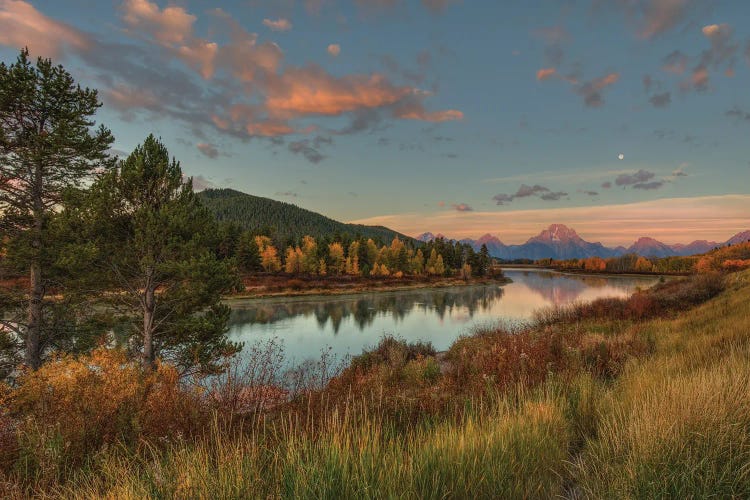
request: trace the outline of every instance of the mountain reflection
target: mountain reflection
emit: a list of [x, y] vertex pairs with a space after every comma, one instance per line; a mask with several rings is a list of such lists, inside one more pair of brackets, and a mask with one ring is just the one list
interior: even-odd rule
[[505, 273], [517, 283], [521, 283], [533, 292], [539, 295], [547, 305], [562, 305], [571, 303], [579, 300], [584, 292], [591, 289], [601, 289], [606, 288], [629, 294], [639, 284], [643, 284], [642, 278], [600, 276], [577, 274], [563, 274], [552, 271], [528, 270], [509, 270]]
[[437, 289], [430, 289], [384, 293], [376, 293], [353, 296], [316, 297], [312, 298], [262, 299], [245, 304], [240, 302], [232, 304], [232, 312], [228, 326], [260, 324], [271, 324], [299, 316], [306, 317], [314, 317], [320, 329], [325, 330], [329, 320], [334, 333], [338, 333], [344, 318], [352, 317], [359, 330], [363, 331], [370, 326], [379, 315], [392, 317], [395, 323], [401, 321], [414, 310], [433, 311], [441, 320], [454, 309], [463, 308], [471, 319], [476, 312], [488, 312], [492, 305], [503, 296], [503, 288], [495, 285]]

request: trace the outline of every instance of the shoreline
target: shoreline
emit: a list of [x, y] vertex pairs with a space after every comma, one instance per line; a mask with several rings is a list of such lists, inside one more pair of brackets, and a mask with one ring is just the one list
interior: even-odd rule
[[600, 272], [591, 270], [558, 268], [546, 266], [522, 265], [513, 265], [511, 266], [503, 267], [503, 271], [515, 271], [538, 270], [552, 271], [564, 274], [611, 277], [624, 276], [647, 277], [687, 277], [696, 273], [682, 272], [667, 273], [659, 272], [637, 272], [633, 271], [615, 272]]
[[329, 285], [321, 280], [315, 281], [313, 285], [306, 288], [294, 289], [286, 288], [278, 290], [272, 290], [253, 292], [249, 293], [246, 291], [224, 296], [222, 302], [240, 300], [314, 296], [330, 296], [363, 294], [377, 292], [393, 292], [413, 290], [428, 288], [445, 288], [495, 284], [500, 285], [510, 284], [512, 280], [506, 277], [499, 278], [474, 278], [467, 280], [459, 278], [444, 278], [435, 280], [413, 281], [405, 283], [399, 283], [395, 280], [391, 282], [381, 280], [369, 282], [365, 279], [347, 282], [332, 282], [330, 286], [315, 286], [320, 284]]

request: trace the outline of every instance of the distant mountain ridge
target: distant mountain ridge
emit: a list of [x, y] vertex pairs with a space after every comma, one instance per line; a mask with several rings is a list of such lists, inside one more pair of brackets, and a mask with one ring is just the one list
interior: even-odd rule
[[256, 230], [269, 229], [275, 239], [282, 243], [288, 240], [300, 240], [305, 234], [318, 238], [347, 234], [352, 237], [358, 236], [375, 239], [387, 244], [396, 236], [403, 240], [415, 242], [412, 238], [382, 226], [372, 226], [344, 223], [289, 203], [251, 195], [231, 189], [208, 189], [197, 193], [199, 198], [218, 220], [234, 222], [246, 230]]
[[[537, 235], [528, 239], [526, 243], [518, 245], [506, 245], [498, 238], [490, 234], [486, 234], [477, 239], [464, 239], [459, 241], [471, 245], [475, 250], [479, 250], [483, 244], [487, 246], [490, 255], [496, 258], [507, 260], [526, 259], [536, 260], [546, 258], [561, 259], [576, 259], [594, 257], [608, 258], [632, 253], [647, 257], [687, 256], [704, 253], [716, 247], [750, 241], [750, 230], [738, 233], [724, 243], [702, 240], [697, 240], [687, 244], [668, 245], [649, 237], [641, 237], [629, 247], [619, 246], [611, 249], [598, 242], [588, 242], [581, 238], [575, 230], [562, 224], [552, 224]], [[428, 232], [417, 237], [420, 241], [429, 241], [437, 237]]]

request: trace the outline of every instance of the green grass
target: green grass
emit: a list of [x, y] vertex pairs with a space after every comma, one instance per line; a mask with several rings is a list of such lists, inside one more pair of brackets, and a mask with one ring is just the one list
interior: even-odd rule
[[[215, 420], [201, 439], [180, 439], [103, 448], [59, 482], [42, 486], [24, 481], [17, 471], [6, 476], [8, 492], [77, 498], [556, 498], [750, 498], [750, 273], [730, 275], [728, 289], [704, 304], [669, 317], [639, 321], [590, 321], [543, 328], [557, 335], [575, 333], [581, 342], [544, 345], [540, 353], [567, 360], [565, 370], [526, 380], [469, 391], [450, 385], [450, 375], [425, 377], [428, 357], [409, 361], [404, 353], [395, 364], [390, 351], [382, 353], [386, 365], [365, 372], [367, 392], [327, 400], [314, 411], [288, 410], [242, 426]], [[623, 339], [641, 339], [649, 348], [628, 352], [615, 374], [603, 375], [578, 358], [598, 352], [588, 347], [606, 345], [616, 350]], [[448, 411], [426, 411], [398, 419], [399, 405], [408, 398], [441, 397], [450, 392]], [[499, 356], [508, 343], [499, 336], [488, 335], [465, 342], [468, 352], [481, 350], [482, 342], [493, 342]], [[537, 336], [521, 347], [538, 346]], [[353, 381], [360, 372], [350, 372]]]

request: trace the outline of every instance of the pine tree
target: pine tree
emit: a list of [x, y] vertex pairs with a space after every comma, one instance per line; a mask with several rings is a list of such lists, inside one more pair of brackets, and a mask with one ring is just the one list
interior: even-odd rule
[[170, 159], [166, 147], [154, 136], [150, 136], [113, 170], [98, 180], [77, 206], [67, 206], [68, 218], [82, 220], [82, 248], [96, 247], [87, 260], [96, 268], [96, 280], [109, 289], [122, 291], [110, 295], [114, 306], [130, 324], [133, 344], [140, 355], [144, 368], [151, 370], [157, 357], [170, 361], [185, 373], [213, 373], [220, 369], [220, 359], [239, 350], [239, 346], [228, 341], [225, 334], [230, 309], [220, 302], [221, 296], [240, 284], [228, 260], [222, 261], [215, 255], [216, 222], [194, 194], [191, 180], [185, 183], [179, 163]]
[[29, 59], [28, 50], [22, 50], [15, 63], [8, 66], [0, 62], [0, 214], [0, 229], [7, 235], [20, 239], [24, 262], [30, 276], [26, 320], [4, 325], [15, 330], [25, 341], [25, 363], [36, 370], [41, 364], [49, 333], [44, 314], [48, 263], [44, 256], [50, 249], [47, 223], [66, 189], [92, 179], [97, 169], [105, 170], [113, 165], [106, 155], [113, 138], [109, 130], [102, 126], [93, 131], [93, 116], [100, 105], [96, 91], [80, 87], [62, 66], [53, 66], [51, 60], [39, 58], [34, 66]]
[[239, 238], [236, 249], [237, 266], [243, 271], [248, 272], [256, 272], [262, 269], [262, 262], [259, 248], [252, 234], [248, 232], [244, 232]]

